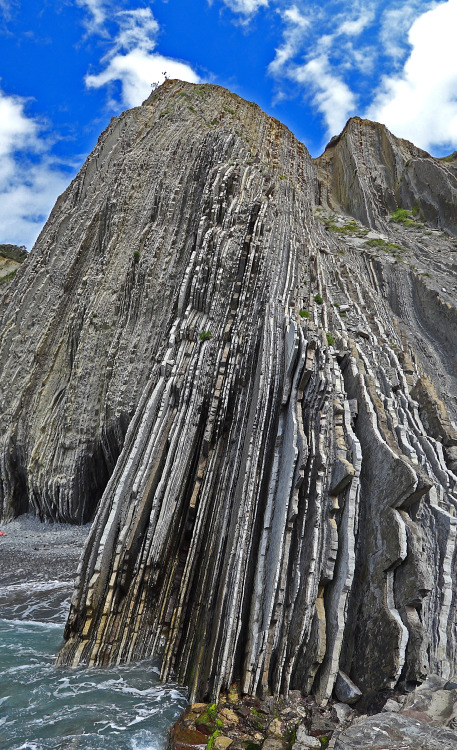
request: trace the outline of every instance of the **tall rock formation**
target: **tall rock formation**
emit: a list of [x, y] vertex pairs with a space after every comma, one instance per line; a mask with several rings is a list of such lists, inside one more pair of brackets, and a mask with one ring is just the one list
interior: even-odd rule
[[79, 569], [59, 663], [102, 665], [162, 653], [162, 675], [188, 683], [194, 696], [213, 696], [237, 678], [244, 692], [313, 691], [322, 703], [330, 697], [340, 668], [368, 695], [402, 682], [417, 683], [431, 670], [449, 678], [457, 672], [456, 555], [457, 412], [456, 211], [456, 163], [437, 160], [375, 124], [354, 119], [316, 162], [284, 126], [223, 88], [168, 81], [143, 104], [112, 121], [76, 179], [59, 200], [31, 255], [3, 295], [0, 352], [3, 421], [0, 446], [1, 504], [6, 518], [30, 509], [46, 519], [79, 522], [95, 517]]

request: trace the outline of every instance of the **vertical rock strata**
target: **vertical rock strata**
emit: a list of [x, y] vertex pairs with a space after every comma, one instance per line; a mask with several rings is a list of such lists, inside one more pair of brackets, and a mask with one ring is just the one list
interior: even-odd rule
[[[162, 678], [174, 676], [189, 685], [193, 696], [215, 696], [237, 678], [244, 693], [313, 691], [322, 703], [329, 699], [340, 668], [368, 695], [403, 681], [416, 683], [432, 671], [449, 678], [457, 672], [455, 578], [457, 433], [455, 429], [456, 359], [455, 294], [454, 241], [449, 234], [431, 234], [422, 220], [407, 226], [390, 222], [388, 214], [402, 203], [395, 192], [375, 196], [370, 185], [378, 178], [369, 137], [360, 157], [347, 138], [355, 122], [316, 164], [288, 129], [253, 106], [219, 87], [168, 81], [144, 103], [111, 123], [80, 173], [58, 202], [29, 260], [18, 274], [4, 302], [0, 356], [4, 416], [1, 437], [1, 500], [6, 518], [30, 508], [43, 517], [81, 522], [96, 513], [79, 570], [59, 663], [103, 665], [162, 653]], [[416, 149], [419, 159], [434, 164], [453, 195], [453, 170]], [[382, 129], [401, 172], [402, 143]], [[368, 176], [344, 189], [352, 162]], [[432, 221], [452, 231], [453, 223], [438, 210]], [[425, 257], [435, 273], [429, 279], [420, 268]], [[371, 228], [341, 216], [342, 208]], [[361, 199], [378, 207], [363, 213]]]

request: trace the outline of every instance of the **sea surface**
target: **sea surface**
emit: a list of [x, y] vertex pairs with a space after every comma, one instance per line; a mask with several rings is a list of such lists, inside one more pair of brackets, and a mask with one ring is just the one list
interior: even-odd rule
[[186, 694], [179, 686], [159, 684], [157, 663], [152, 661], [106, 669], [60, 668], [54, 666], [57, 652], [62, 642], [62, 635], [72, 587], [70, 582], [48, 581], [40, 583], [0, 586], [0, 750], [162, 750], [166, 747], [167, 731], [186, 705]]

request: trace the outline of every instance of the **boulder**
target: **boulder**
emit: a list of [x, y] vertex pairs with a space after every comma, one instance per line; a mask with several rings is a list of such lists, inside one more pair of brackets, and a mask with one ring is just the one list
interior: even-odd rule
[[362, 697], [362, 693], [352, 680], [345, 673], [339, 670], [335, 686], [335, 693], [339, 701], [351, 705], [357, 702]]
[[397, 713], [382, 713], [368, 717], [363, 721], [346, 729], [337, 739], [334, 750], [457, 750], [457, 733], [446, 729], [435, 727]]

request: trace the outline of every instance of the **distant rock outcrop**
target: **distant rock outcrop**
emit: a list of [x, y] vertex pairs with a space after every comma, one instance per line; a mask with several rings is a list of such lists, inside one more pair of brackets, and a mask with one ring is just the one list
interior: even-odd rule
[[0, 305], [1, 303], [1, 298], [5, 291], [5, 287], [2, 286], [13, 280], [20, 265], [27, 257], [26, 247], [9, 244], [0, 244]]
[[313, 692], [322, 704], [331, 696], [339, 671], [352, 680], [365, 698], [401, 683], [417, 684], [431, 671], [448, 679], [457, 671], [456, 596], [456, 417], [457, 413], [456, 172], [453, 163], [435, 159], [375, 124], [354, 119], [316, 161], [288, 129], [255, 106], [216, 86], [167, 81], [142, 105], [113, 120], [77, 177], [61, 197], [26, 264], [3, 302], [0, 348], [1, 371], [0, 502], [5, 518], [28, 510], [57, 521], [83, 522], [96, 515], [79, 569], [59, 663], [102, 665], [162, 653], [162, 675], [188, 683], [192, 696], [216, 696], [238, 678], [244, 693]]

